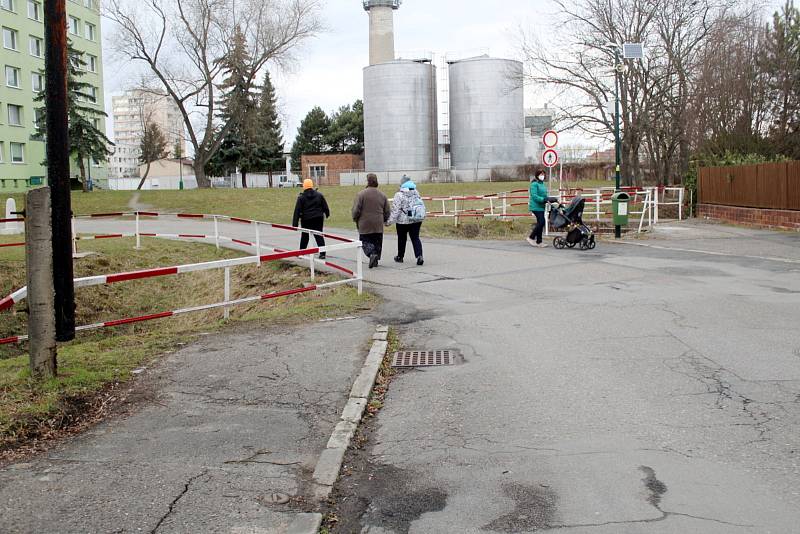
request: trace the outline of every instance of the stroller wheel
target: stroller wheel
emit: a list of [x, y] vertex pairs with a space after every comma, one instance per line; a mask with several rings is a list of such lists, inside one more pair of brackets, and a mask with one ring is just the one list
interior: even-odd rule
[[562, 237], [558, 236], [554, 238], [553, 243], [554, 248], [559, 249], [564, 249], [566, 245], [566, 242]]
[[580, 241], [580, 250], [586, 250], [589, 248], [588, 244], [588, 240], [589, 239], [585, 238]]
[[588, 240], [587, 246], [588, 250], [592, 250], [595, 249], [596, 245], [596, 242], [593, 236]]

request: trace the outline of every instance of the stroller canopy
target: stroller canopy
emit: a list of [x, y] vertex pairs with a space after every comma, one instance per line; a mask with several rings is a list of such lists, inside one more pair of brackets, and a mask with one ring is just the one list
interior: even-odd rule
[[567, 208], [565, 212], [566, 217], [573, 221], [581, 219], [585, 206], [585, 199], [578, 194], [571, 202]]

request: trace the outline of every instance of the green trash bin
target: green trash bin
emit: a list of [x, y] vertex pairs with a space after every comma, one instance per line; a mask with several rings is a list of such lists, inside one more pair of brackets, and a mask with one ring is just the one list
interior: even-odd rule
[[629, 221], [629, 202], [631, 197], [628, 193], [620, 191], [613, 194], [612, 197], [612, 202], [613, 224], [616, 226], [627, 226]]

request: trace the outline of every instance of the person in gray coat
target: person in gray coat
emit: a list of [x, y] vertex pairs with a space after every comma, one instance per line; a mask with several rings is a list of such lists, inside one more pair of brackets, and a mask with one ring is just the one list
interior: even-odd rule
[[367, 177], [367, 187], [358, 193], [352, 208], [352, 219], [358, 226], [359, 238], [362, 243], [364, 253], [369, 257], [369, 268], [375, 268], [381, 258], [384, 226], [388, 220], [391, 212], [388, 200], [385, 194], [378, 189], [378, 180], [375, 174], [369, 173]]

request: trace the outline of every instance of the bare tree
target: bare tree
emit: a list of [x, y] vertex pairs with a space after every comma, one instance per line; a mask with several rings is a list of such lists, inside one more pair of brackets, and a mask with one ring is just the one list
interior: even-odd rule
[[567, 39], [561, 46], [563, 52], [555, 54], [529, 37], [524, 39], [522, 48], [529, 67], [529, 81], [562, 88], [563, 92], [556, 104], [561, 128], [577, 128], [591, 135], [610, 138], [613, 133], [614, 117], [609, 108], [614, 98], [615, 46], [629, 41], [643, 43], [648, 53], [643, 61], [624, 61], [618, 72], [622, 141], [623, 178], [628, 185], [643, 178], [642, 158], [646, 156], [651, 170], [661, 183], [686, 175], [689, 158], [689, 130], [696, 74], [702, 53], [712, 31], [739, 0], [579, 0], [571, 2], [556, 0], [562, 22], [559, 30]]
[[246, 67], [246, 82], [249, 88], [269, 62], [281, 64], [291, 60], [297, 47], [322, 29], [318, 0], [107, 0], [104, 14], [117, 25], [118, 35], [115, 41], [118, 52], [131, 60], [143, 62], [180, 110], [194, 154], [194, 170], [199, 187], [209, 187], [210, 183], [203, 168], [218, 149], [235, 120], [215, 128], [217, 95], [221, 81], [223, 59], [232, 51], [233, 35], [237, 27], [244, 33], [251, 56]]

